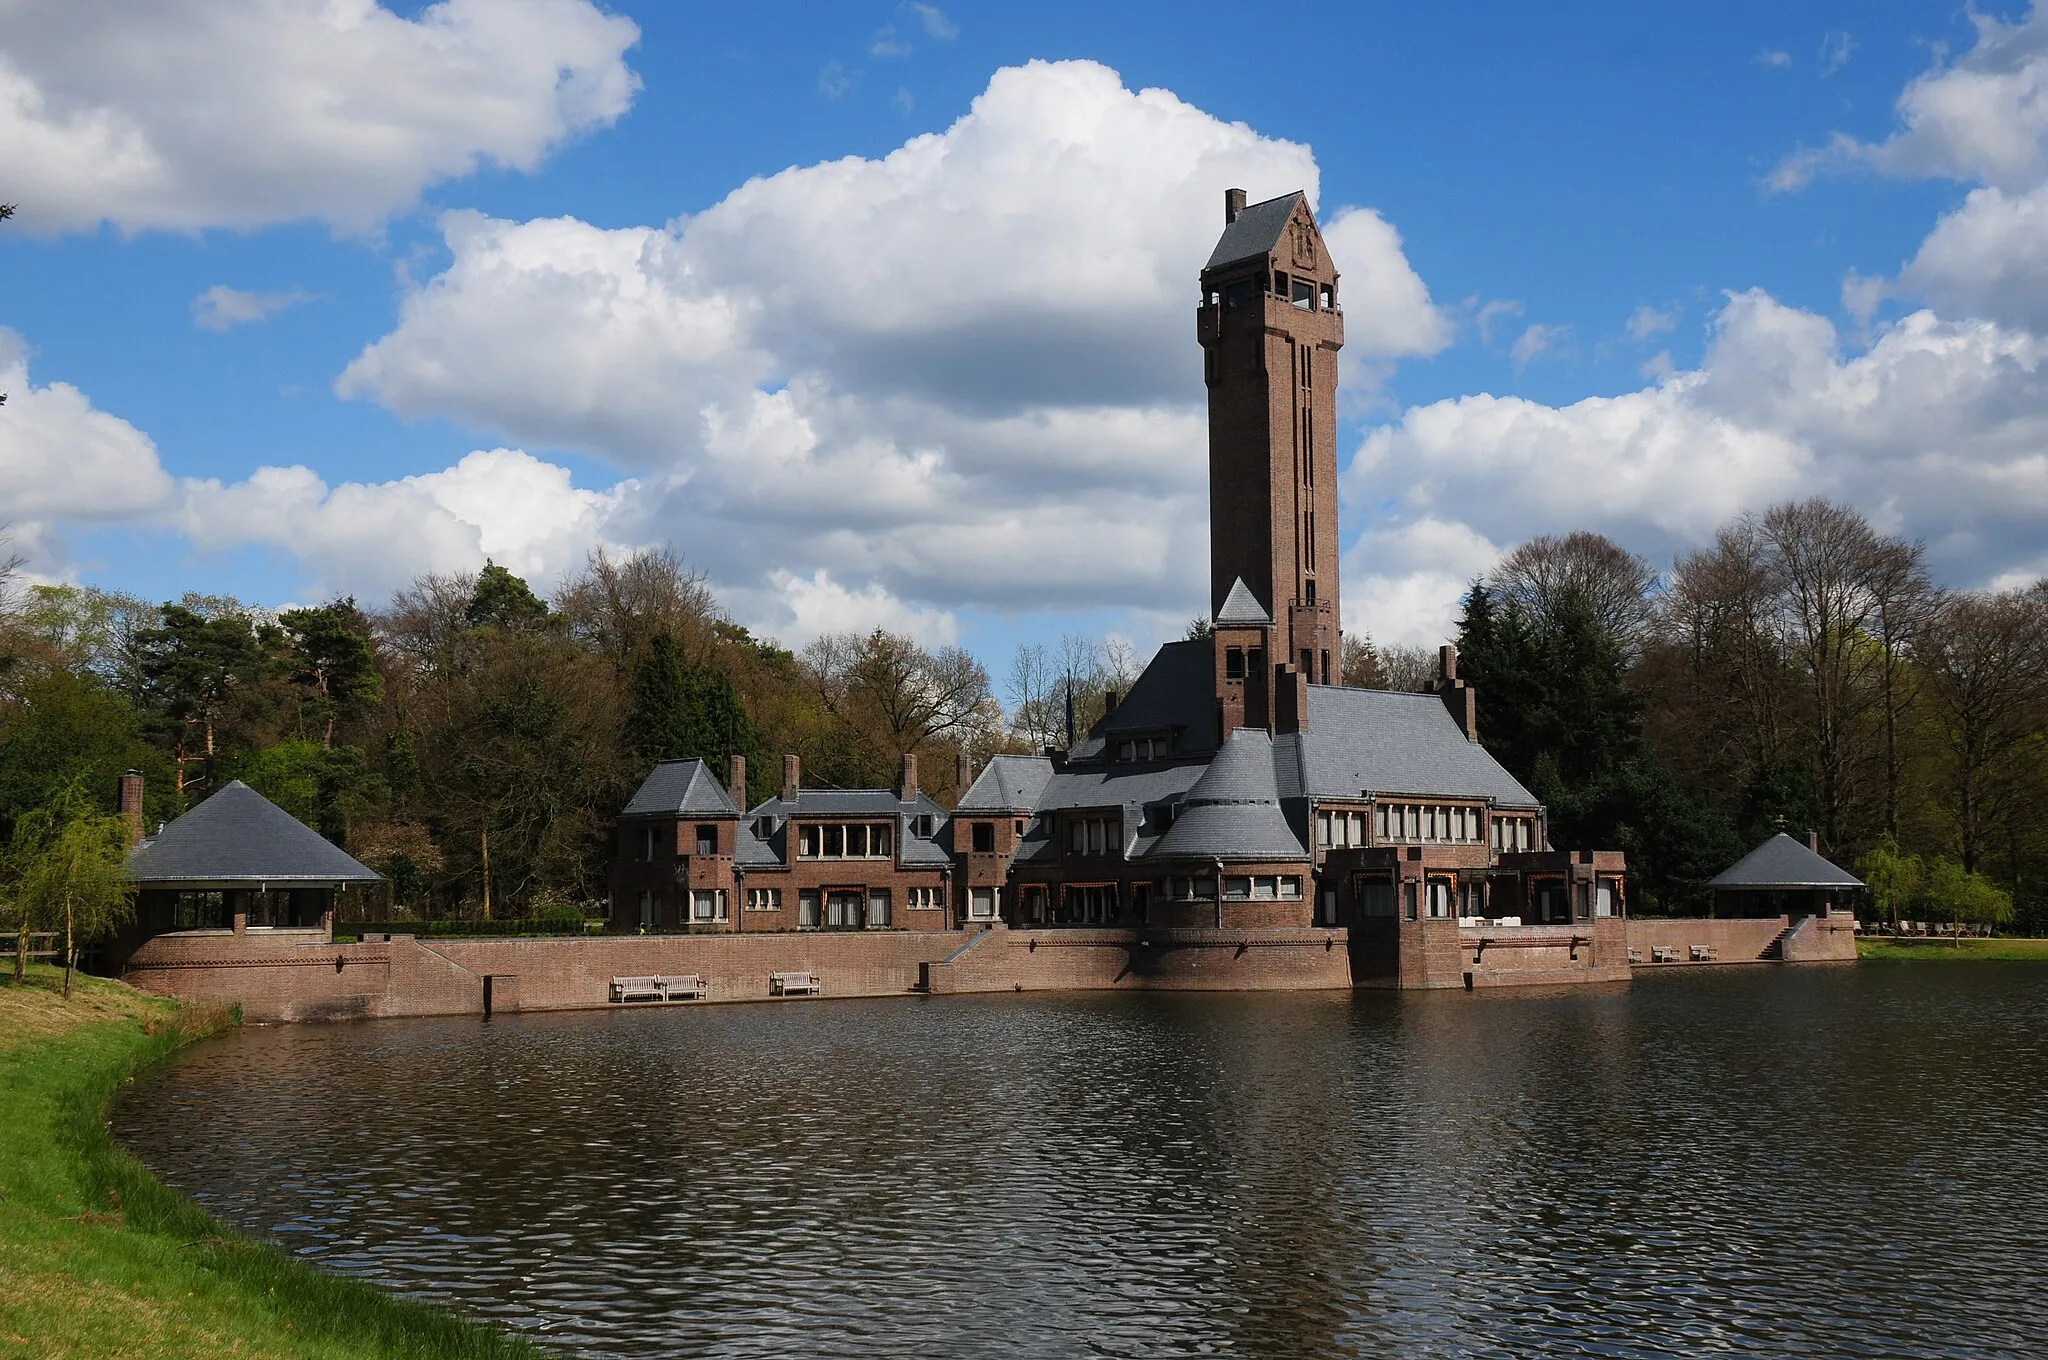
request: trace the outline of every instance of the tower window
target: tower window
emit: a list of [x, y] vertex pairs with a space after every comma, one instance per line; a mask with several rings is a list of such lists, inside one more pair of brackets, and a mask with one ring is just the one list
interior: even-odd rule
[[1305, 678], [1312, 678], [1314, 674], [1313, 663], [1313, 653], [1311, 649], [1303, 649], [1300, 654], [1301, 672]]
[[1289, 290], [1289, 277], [1285, 272], [1275, 271], [1273, 275], [1272, 294], [1284, 298], [1288, 296]]
[[1241, 280], [1230, 284], [1226, 287], [1223, 297], [1225, 308], [1232, 310], [1238, 309], [1247, 303], [1257, 290], [1258, 282], [1253, 280]]
[[1326, 686], [1331, 685], [1331, 671], [1330, 652], [1325, 648], [1320, 654], [1321, 676], [1321, 683]]
[[1315, 281], [1297, 278], [1292, 281], [1291, 298], [1292, 303], [1296, 308], [1306, 311], [1314, 310], [1316, 295]]
[[1300, 360], [1299, 364], [1301, 385], [1305, 388], [1312, 386], [1312, 358], [1314, 351], [1312, 347], [1304, 345], [1300, 350]]
[[1263, 647], [1256, 647], [1249, 650], [1247, 659], [1249, 668], [1253, 672], [1262, 673], [1265, 665]]
[[1311, 606], [1317, 603], [1317, 591], [1315, 578], [1311, 577], [1305, 581], [1306, 603]]
[[1325, 283], [1320, 288], [1321, 309], [1326, 311], [1335, 309], [1334, 296], [1335, 292], [1334, 285]]
[[1228, 647], [1225, 656], [1226, 678], [1242, 680], [1245, 675], [1245, 654], [1243, 649], [1238, 647]]

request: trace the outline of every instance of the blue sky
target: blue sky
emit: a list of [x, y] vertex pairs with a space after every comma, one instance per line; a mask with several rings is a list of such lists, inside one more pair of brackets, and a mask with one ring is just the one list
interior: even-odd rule
[[1204, 605], [1199, 360], [1187, 308], [1227, 180], [1264, 194], [1310, 180], [1347, 281], [1346, 626], [1417, 643], [1444, 631], [1458, 585], [1526, 535], [1590, 526], [1664, 561], [1732, 513], [1791, 495], [1831, 494], [1918, 538], [1952, 584], [2028, 579], [2048, 569], [2048, 401], [2038, 380], [2048, 313], [2047, 26], [2027, 12], [1896, 4], [1732, 4], [1675, 13], [1599, 4], [1320, 7], [1297, 26], [1247, 23], [1243, 6], [533, 5], [261, 7], [179, 0], [141, 24], [85, 6], [30, 3], [0, 36], [0, 143], [28, 149], [0, 168], [0, 197], [23, 205], [0, 235], [0, 364], [13, 398], [0, 412], [0, 511], [35, 572], [166, 597], [197, 588], [273, 604], [347, 590], [375, 600], [415, 571], [476, 566], [488, 550], [545, 583], [595, 545], [670, 544], [708, 571], [737, 618], [788, 639], [876, 622], [974, 646], [998, 670], [1014, 642], [1081, 630], [1155, 642]]

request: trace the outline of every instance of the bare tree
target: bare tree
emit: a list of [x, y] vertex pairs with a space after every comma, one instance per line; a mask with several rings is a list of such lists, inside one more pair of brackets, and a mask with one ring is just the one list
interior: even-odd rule
[[873, 754], [894, 759], [942, 739], [970, 749], [985, 749], [1001, 726], [1002, 714], [991, 693], [987, 672], [972, 655], [959, 647], [924, 648], [913, 639], [877, 629], [868, 634], [850, 633], [821, 636], [804, 649], [799, 658], [823, 707], [843, 729], [866, 745]]
[[555, 594], [554, 608], [566, 618], [572, 635], [619, 665], [640, 656], [655, 635], [666, 634], [674, 641], [685, 666], [707, 665], [716, 650], [718, 624], [724, 617], [703, 573], [686, 567], [675, 553], [667, 549], [640, 550], [615, 560], [601, 547], [591, 553], [582, 569], [564, 581]]
[[1348, 632], [1342, 635], [1341, 654], [1341, 683], [1346, 687], [1370, 689], [1389, 689], [1385, 668], [1379, 650], [1373, 643], [1369, 635], [1361, 632]]
[[1569, 601], [1590, 611], [1597, 624], [1621, 642], [1627, 655], [1635, 656], [1645, 638], [1653, 613], [1652, 601], [1661, 581], [1653, 566], [1601, 534], [1577, 530], [1564, 536], [1541, 535], [1518, 546], [1488, 576], [1488, 583], [1503, 604], [1517, 604], [1531, 620], [1552, 621]]
[[2031, 740], [2041, 740], [2042, 705], [2048, 701], [2048, 592], [2038, 590], [1956, 595], [1945, 601], [1917, 648], [1945, 749], [1948, 779], [1955, 799], [1951, 807], [1963, 868], [1975, 873], [1984, 848], [1986, 823], [2004, 766]]
[[1923, 545], [1894, 540], [1879, 543], [1870, 580], [1875, 611], [1872, 630], [1880, 649], [1880, 701], [1883, 737], [1884, 832], [1895, 840], [1899, 831], [1899, 810], [1903, 768], [1899, 733], [1901, 717], [1912, 707], [1919, 687], [1918, 672], [1907, 662], [1914, 645], [1941, 607], [1942, 597], [1925, 570]]

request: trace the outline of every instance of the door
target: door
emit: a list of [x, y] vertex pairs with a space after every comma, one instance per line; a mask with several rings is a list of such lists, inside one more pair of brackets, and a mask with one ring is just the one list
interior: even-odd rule
[[826, 895], [826, 924], [828, 928], [857, 929], [862, 926], [862, 895], [857, 889], [829, 890]]

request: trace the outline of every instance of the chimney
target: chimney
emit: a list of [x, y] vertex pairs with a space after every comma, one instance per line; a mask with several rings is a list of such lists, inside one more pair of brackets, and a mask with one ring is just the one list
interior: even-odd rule
[[1226, 225], [1233, 223], [1246, 207], [1247, 199], [1246, 191], [1240, 188], [1228, 188], [1225, 193], [1225, 217]]
[[1477, 743], [1476, 691], [1469, 683], [1457, 678], [1457, 648], [1446, 643], [1439, 651], [1439, 675], [1436, 685], [1436, 692], [1469, 741]]
[[1117, 690], [1111, 689], [1105, 691], [1104, 708], [1104, 716], [1109, 717], [1115, 713], [1121, 696]]
[[783, 773], [781, 795], [782, 801], [791, 803], [795, 802], [800, 791], [800, 760], [796, 754], [786, 754], [783, 758]]
[[1807, 837], [1807, 842], [1809, 850], [1816, 854], [1819, 854], [1817, 831], [1809, 830]]
[[964, 748], [957, 753], [955, 777], [957, 796], [963, 796], [972, 785], [974, 772], [971, 757]]
[[729, 758], [728, 792], [733, 801], [743, 812], [748, 808], [747, 785], [747, 764], [744, 756], [735, 754]]
[[140, 842], [144, 834], [143, 809], [143, 779], [138, 771], [131, 769], [122, 774], [119, 782], [118, 799], [119, 816], [127, 824], [129, 844], [132, 846]]
[[906, 803], [916, 800], [919, 791], [918, 778], [918, 756], [913, 752], [907, 752], [903, 754], [899, 791], [899, 800]]
[[1273, 693], [1273, 720], [1272, 731], [1275, 736], [1306, 730], [1306, 690], [1308, 678], [1289, 663], [1276, 666]]
[[1451, 682], [1457, 680], [1457, 650], [1454, 645], [1446, 644], [1439, 648], [1440, 681]]

